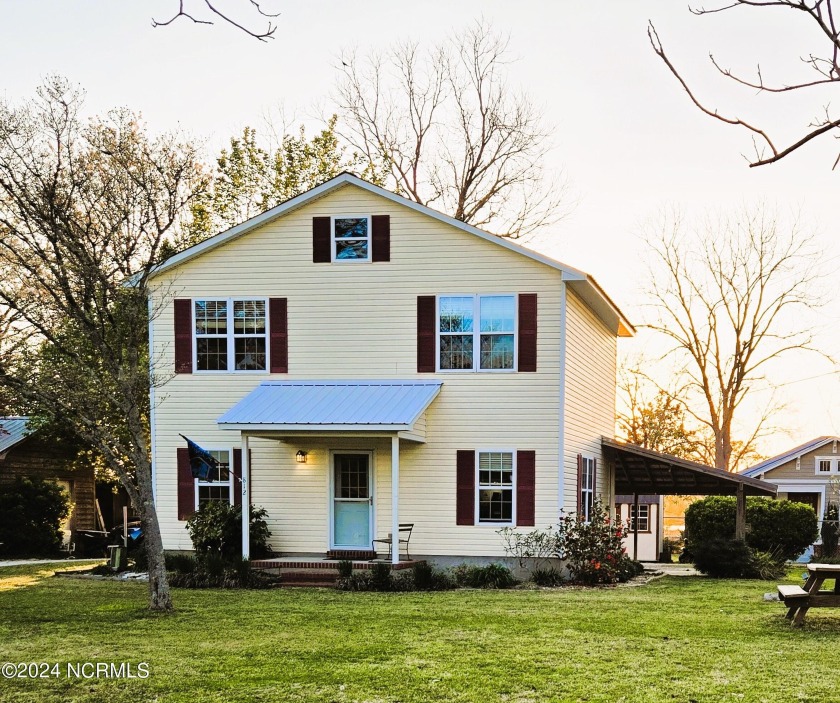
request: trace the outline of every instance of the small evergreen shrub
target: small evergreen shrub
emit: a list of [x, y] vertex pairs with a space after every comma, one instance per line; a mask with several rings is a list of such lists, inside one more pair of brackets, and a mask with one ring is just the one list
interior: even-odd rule
[[184, 574], [192, 573], [198, 569], [198, 562], [195, 556], [186, 554], [175, 554], [165, 553], [165, 563], [167, 571], [178, 572]]
[[492, 563], [486, 566], [482, 566], [462, 564], [452, 569], [452, 576], [455, 583], [459, 587], [486, 589], [504, 589], [511, 588], [518, 583], [510, 570], [502, 564]]
[[262, 589], [271, 588], [279, 582], [279, 577], [270, 575], [252, 568], [250, 561], [227, 562], [218, 556], [213, 555], [205, 559], [195, 561], [192, 566], [188, 566], [188, 562], [177, 562], [182, 566], [186, 566], [188, 570], [184, 571], [168, 571], [167, 575], [170, 586], [195, 589], [217, 588], [232, 589]]
[[616, 575], [618, 582], [625, 583], [635, 577], [641, 575], [644, 571], [644, 567], [641, 562], [633, 559], [625, 554], [619, 561], [616, 568]]
[[838, 523], [838, 505], [835, 503], [829, 503], [826, 507], [825, 515], [820, 532], [822, 544], [822, 557], [830, 558], [836, 556], [838, 549], [838, 542], [840, 542], [840, 523]]
[[370, 584], [371, 590], [386, 592], [392, 590], [393, 582], [390, 564], [383, 562], [375, 562], [369, 571], [370, 579]]
[[532, 571], [531, 578], [534, 584], [544, 587], [554, 587], [562, 585], [564, 579], [561, 571], [553, 567], [546, 568], [537, 568]]
[[[200, 509], [189, 518], [186, 527], [189, 531], [196, 554], [200, 558], [205, 555], [217, 555], [231, 563], [241, 560], [242, 550], [242, 517], [241, 506], [233, 506], [221, 501], [211, 501], [203, 504]], [[265, 509], [251, 506], [250, 525], [250, 553], [252, 558], [261, 558], [269, 554], [268, 538], [271, 534], [265, 521], [267, 514]]]
[[422, 561], [415, 563], [411, 570], [411, 574], [413, 581], [414, 589], [425, 591], [436, 590], [434, 587], [434, 569], [429, 563]]
[[348, 560], [340, 560], [337, 565], [337, 569], [339, 578], [346, 578], [350, 577], [353, 573], [353, 566], [352, 561]]
[[61, 522], [69, 515], [70, 505], [67, 495], [56, 483], [38, 478], [17, 477], [12, 483], [0, 485], [0, 552], [2, 556], [51, 556], [58, 555], [62, 541]]
[[745, 578], [749, 571], [752, 558], [752, 552], [745, 542], [732, 539], [713, 538], [703, 543], [697, 543], [693, 549], [694, 562], [697, 569], [707, 575], [717, 578]]

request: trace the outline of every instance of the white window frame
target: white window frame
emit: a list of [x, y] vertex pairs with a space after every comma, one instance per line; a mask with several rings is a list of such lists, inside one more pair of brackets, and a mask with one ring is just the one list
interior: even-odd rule
[[[346, 214], [344, 215], [335, 215], [330, 217], [330, 237], [331, 259], [331, 263], [348, 264], [370, 263], [372, 260], [372, 215]], [[363, 259], [359, 258], [353, 259], [338, 259], [336, 255], [337, 251], [335, 231], [335, 221], [344, 219], [366, 219], [367, 223], [367, 238], [352, 238], [351, 241], [360, 241], [364, 239], [367, 243], [367, 257]]]
[[[518, 294], [509, 292], [479, 293], [444, 293], [436, 296], [435, 319], [436, 341], [436, 371], [440, 373], [499, 373], [506, 374], [518, 372], [518, 331], [519, 327], [518, 312]], [[497, 334], [513, 334], [513, 358], [512, 369], [480, 369], [480, 339], [482, 335], [480, 328], [480, 300], [486, 297], [504, 297], [513, 298], [514, 310], [513, 331]], [[451, 336], [440, 331], [440, 306], [442, 298], [471, 298], [473, 302], [473, 361], [472, 368], [466, 369], [441, 369], [441, 336]]]
[[[651, 512], [649, 504], [639, 504], [638, 506], [640, 514], [640, 520], [644, 520], [647, 526], [645, 529], [639, 527], [638, 532], [641, 533], [651, 533]], [[629, 509], [629, 516], [630, 532], [634, 531], [635, 520], [634, 509], [637, 506], [631, 502]], [[642, 507], [646, 510], [646, 515], [641, 515]]]
[[[269, 301], [268, 297], [254, 296], [219, 297], [204, 296], [192, 298], [191, 304], [193, 359], [193, 373], [200, 374], [248, 374], [255, 375], [270, 373], [270, 322]], [[198, 335], [196, 329], [196, 306], [197, 302], [227, 302], [227, 331], [226, 335], [228, 368], [223, 370], [198, 370], [198, 340], [203, 337], [220, 338], [222, 335]], [[264, 335], [250, 334], [237, 335], [234, 326], [234, 303], [251, 301], [263, 302], [265, 307], [265, 331]], [[241, 369], [231, 368], [235, 362], [235, 338], [254, 338], [265, 337], [265, 369]]]
[[[579, 498], [583, 513], [584, 523], [589, 523], [591, 519], [591, 510], [594, 505], [595, 499], [594, 489], [596, 476], [595, 456], [591, 456], [581, 455], [582, 464], [581, 469], [581, 484], [579, 487], [580, 494]], [[588, 488], [585, 485], [585, 478], [587, 470], [587, 462], [591, 466], [592, 474], [592, 480]], [[590, 498], [588, 511], [586, 501], [583, 496], [588, 493]]]
[[[815, 456], [815, 467], [814, 471], [816, 476], [837, 476], [840, 472], [840, 458], [836, 455], [830, 455], [826, 456]], [[823, 461], [829, 462], [829, 471], [820, 471], [820, 463]]]
[[[505, 448], [484, 448], [476, 449], [474, 462], [475, 468], [474, 525], [484, 527], [494, 527], [515, 526], [517, 522], [517, 451], [506, 446]], [[494, 453], [510, 454], [512, 458], [511, 491], [511, 521], [496, 521], [482, 520], [480, 516], [480, 492], [482, 488], [480, 481], [480, 455]], [[483, 487], [490, 489], [496, 489], [501, 487], [488, 485]]]
[[229, 477], [227, 482], [215, 481], [211, 482], [207, 481], [202, 481], [198, 478], [194, 479], [195, 510], [198, 511], [200, 506], [199, 499], [199, 487], [229, 486], [229, 504], [234, 506], [234, 495], [235, 479], [233, 475], [234, 465], [234, 451], [232, 447], [210, 447], [205, 449], [210, 452], [228, 452], [228, 475]]

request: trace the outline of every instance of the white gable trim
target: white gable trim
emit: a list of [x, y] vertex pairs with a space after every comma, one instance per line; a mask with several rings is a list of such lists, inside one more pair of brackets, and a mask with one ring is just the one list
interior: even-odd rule
[[521, 246], [501, 237], [494, 235], [368, 182], [348, 172], [344, 172], [332, 179], [276, 206], [232, 228], [210, 238], [173, 256], [152, 271], [149, 275], [150, 279], [235, 239], [345, 185], [350, 184], [485, 240], [560, 271], [564, 281], [581, 281], [592, 295], [593, 300], [597, 300], [593, 308], [604, 306], [615, 316], [616, 328], [615, 332], [621, 336], [633, 336], [635, 329], [590, 275], [556, 260]]

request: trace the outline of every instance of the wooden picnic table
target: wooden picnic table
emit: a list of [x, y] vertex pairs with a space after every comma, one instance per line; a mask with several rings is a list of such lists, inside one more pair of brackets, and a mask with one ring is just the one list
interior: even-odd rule
[[[780, 597], [788, 608], [786, 618], [791, 619], [794, 626], [801, 626], [808, 609], [818, 607], [840, 607], [840, 564], [829, 564], [807, 563], [808, 577], [803, 587], [782, 585], [778, 586]], [[829, 579], [835, 579], [834, 590], [820, 590], [824, 582]]]

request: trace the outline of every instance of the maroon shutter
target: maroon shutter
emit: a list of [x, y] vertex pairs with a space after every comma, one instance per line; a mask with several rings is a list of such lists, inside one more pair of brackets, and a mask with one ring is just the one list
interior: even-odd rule
[[418, 296], [417, 301], [417, 373], [434, 373], [436, 369], [436, 303], [435, 296]]
[[195, 480], [192, 475], [189, 458], [189, 449], [179, 447], [177, 450], [177, 478], [178, 492], [177, 499], [179, 520], [186, 520], [194, 514], [195, 510]]
[[456, 525], [475, 525], [475, 452], [471, 450], [458, 450], [456, 454]]
[[288, 373], [288, 341], [287, 318], [287, 298], [270, 298], [269, 303], [270, 354], [270, 373]]
[[372, 218], [372, 261], [377, 262], [386, 262], [390, 261], [390, 215], [374, 215]]
[[576, 511], [578, 516], [581, 516], [583, 505], [582, 507], [583, 463], [583, 458], [581, 454], [577, 454], [577, 495], [576, 504], [577, 506]]
[[516, 481], [517, 503], [517, 514], [516, 525], [521, 526], [535, 526], [535, 451], [531, 450], [517, 451]]
[[193, 358], [192, 353], [192, 299], [174, 299], [175, 370], [175, 374], [187, 374], [192, 373]]
[[313, 263], [331, 263], [331, 224], [330, 217], [313, 217]]
[[518, 294], [518, 372], [536, 372], [537, 368], [537, 294]]

